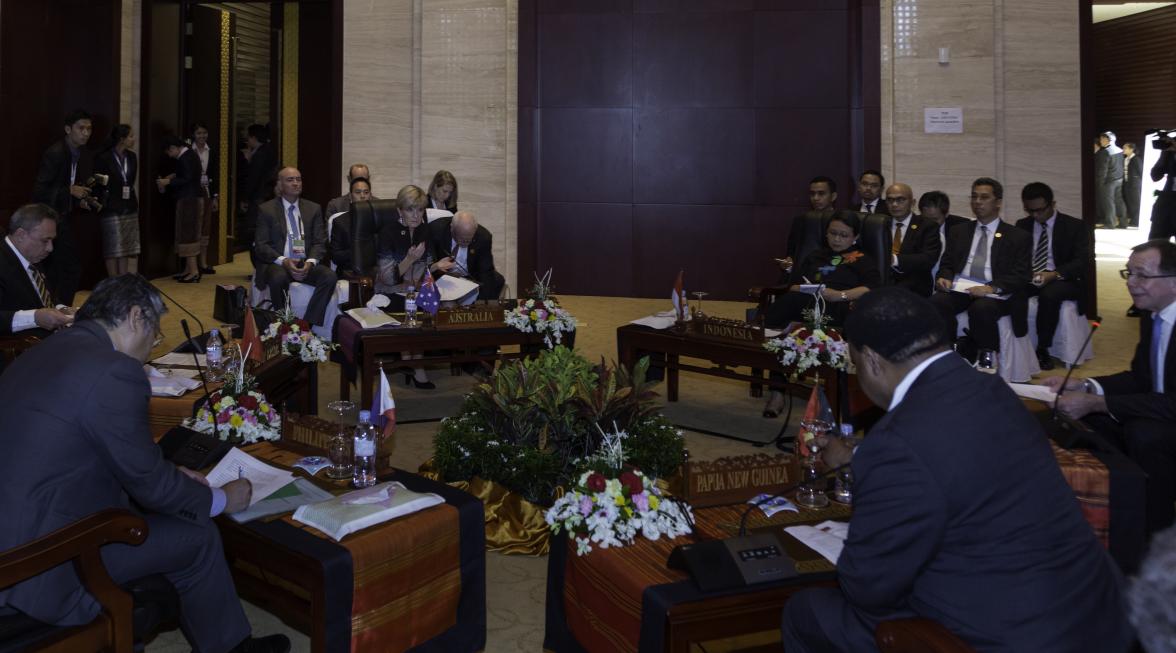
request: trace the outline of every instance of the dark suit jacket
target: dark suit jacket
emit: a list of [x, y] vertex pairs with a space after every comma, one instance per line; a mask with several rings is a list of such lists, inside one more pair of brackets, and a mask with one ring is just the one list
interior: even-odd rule
[[[6, 434], [0, 445], [0, 508], [5, 516], [5, 527], [0, 530], [0, 550], [18, 546], [102, 509], [136, 507], [199, 524], [207, 523], [211, 506], [211, 490], [181, 474], [174, 464], [164, 460], [150, 433], [147, 413], [150, 389], [140, 362], [115, 350], [105, 330], [94, 321], [84, 321], [55, 334], [16, 359], [0, 377], [0, 392], [10, 403], [0, 414], [0, 432]], [[97, 614], [98, 606], [82, 588], [71, 565], [64, 565], [0, 592], [0, 605], [12, 606], [44, 622], [67, 624], [84, 623]]]
[[923, 370], [901, 402], [872, 428], [853, 457], [854, 507], [847, 540], [837, 566], [841, 590], [858, 612], [876, 620], [908, 610], [937, 621], [981, 651], [1126, 651], [1132, 636], [1124, 614], [1118, 579], [1109, 556], [1093, 535], [1038, 423], [999, 377], [975, 372], [961, 358], [949, 353]]
[[200, 184], [200, 180], [202, 168], [199, 158], [195, 151], [189, 148], [185, 150], [176, 160], [175, 176], [167, 187], [176, 200], [204, 197], [204, 192]]
[[[884, 215], [890, 215], [888, 206], [883, 195], [877, 199], [874, 209], [873, 214]], [[861, 213], [860, 209], [862, 208], [863, 202], [859, 197], [852, 206], [852, 209]]]
[[[895, 285], [903, 286], [922, 296], [930, 296], [932, 291], [931, 270], [939, 258], [941, 248], [936, 224], [918, 215], [913, 215], [904, 227], [903, 238], [897, 258], [897, 268], [893, 272], [893, 281]], [[888, 228], [893, 228], [893, 217], [888, 223]]]
[[[138, 172], [137, 155], [132, 151], [126, 151], [126, 179], [124, 183], [122, 168], [118, 164], [115, 158], [113, 149], [108, 149], [98, 154], [94, 161], [94, 172], [109, 175], [109, 181], [99, 200], [103, 205], [103, 214], [109, 214], [120, 215], [137, 212], [138, 208], [137, 197], [134, 188]], [[124, 185], [130, 188], [130, 196], [128, 200], [122, 200], [122, 190]]]
[[1137, 193], [1141, 187], [1143, 178], [1143, 173], [1142, 169], [1143, 163], [1143, 158], [1141, 154], [1137, 153], [1127, 162], [1126, 169], [1126, 175], [1124, 179], [1124, 193], [1127, 193], [1129, 189], [1133, 190]]
[[[492, 234], [480, 224], [468, 249], [467, 264], [470, 279], [477, 282], [481, 286], [492, 286], [496, 284], [495, 269], [492, 251]], [[453, 218], [445, 217], [428, 224], [429, 249], [434, 261], [453, 255], [451, 222]], [[435, 278], [442, 275], [434, 273]]]
[[249, 160], [245, 162], [243, 179], [241, 183], [241, 201], [259, 203], [272, 193], [278, 165], [273, 146], [269, 143], [262, 143]]
[[[63, 219], [59, 224], [59, 230], [63, 224], [68, 226], [65, 220], [74, 208], [78, 208], [78, 201], [70, 195], [70, 173], [72, 156], [64, 138], [55, 142], [46, 149], [41, 159], [35, 181], [32, 196], [33, 201], [46, 204], [55, 209]], [[93, 154], [85, 148], [81, 148], [74, 183], [83, 186], [93, 172]]]
[[[1058, 213], [1055, 223], [1052, 237], [1049, 244], [1052, 251], [1057, 272], [1067, 279], [1078, 282], [1083, 279], [1087, 264], [1093, 256], [1091, 241], [1090, 228], [1078, 218], [1064, 214]], [[1027, 233], [1030, 239], [1030, 267], [1032, 266], [1034, 227], [1034, 220], [1029, 216], [1018, 221], [1016, 225]]]
[[[36, 289], [17, 256], [8, 245], [4, 238], [0, 238], [0, 335], [11, 335], [12, 320], [16, 311], [44, 308], [42, 302]], [[46, 336], [50, 332], [39, 329], [28, 332], [38, 335]]]
[[[992, 284], [1004, 294], [1011, 295], [1009, 309], [1013, 324], [1014, 334], [1019, 337], [1027, 334], [1027, 296], [1025, 291], [1032, 279], [1030, 261], [1032, 240], [1028, 233], [1001, 220], [996, 220], [997, 230], [989, 237], [993, 238], [991, 249]], [[939, 278], [953, 279], [957, 274], [968, 274], [964, 268], [971, 250], [973, 236], [980, 222], [970, 221], [950, 229], [947, 240], [947, 249], [941, 261], [938, 274]]]
[[[283, 254], [288, 235], [287, 222], [284, 206], [281, 198], [274, 198], [259, 206], [254, 245], [257, 258], [264, 263], [272, 263]], [[318, 204], [304, 199], [299, 199], [298, 208], [301, 219], [301, 225], [306, 247], [306, 257], [325, 264], [325, 257], [327, 253], [327, 243], [325, 223], [321, 208]]]
[[197, 153], [194, 147], [191, 148], [192, 152], [196, 155], [198, 164], [197, 169], [198, 185], [200, 174], [206, 174], [209, 180], [209, 185], [206, 190], [201, 191], [202, 196], [208, 197], [212, 197], [218, 194], [219, 190], [219, 158], [214, 147], [210, 143], [208, 146], [208, 166], [206, 171], [204, 171]]
[[1143, 418], [1160, 420], [1173, 423], [1176, 430], [1176, 329], [1173, 330], [1164, 361], [1165, 393], [1155, 393], [1153, 389], [1150, 355], [1152, 335], [1152, 313], [1140, 317], [1140, 337], [1131, 364], [1131, 370], [1094, 379], [1104, 388], [1108, 412], [1120, 421]]

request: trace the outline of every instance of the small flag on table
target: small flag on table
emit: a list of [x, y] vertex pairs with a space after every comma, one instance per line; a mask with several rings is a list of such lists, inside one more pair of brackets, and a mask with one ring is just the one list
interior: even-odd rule
[[671, 300], [675, 311], [676, 318], [680, 321], [685, 319], [686, 309], [687, 305], [683, 288], [684, 275], [684, 271], [680, 270], [675, 282], [672, 292]]
[[379, 371], [379, 385], [378, 390], [373, 399], [371, 410], [372, 423], [380, 430], [382, 438], [387, 438], [396, 430], [395, 402], [391, 392], [389, 381], [382, 367]]
[[264, 359], [264, 351], [253, 312], [251, 306], [247, 306], [243, 328], [243, 333], [241, 345], [247, 348], [249, 353], [247, 357], [261, 363]]
[[417, 301], [417, 307], [435, 316], [438, 312], [440, 300], [440, 296], [433, 279], [432, 275], [426, 272], [423, 283], [418, 294]]
[[[811, 392], [801, 422], [808, 421], [820, 420], [833, 424], [833, 412], [821, 385], [815, 385]], [[798, 438], [801, 444], [806, 443], [815, 435], [802, 427], [798, 433]]]

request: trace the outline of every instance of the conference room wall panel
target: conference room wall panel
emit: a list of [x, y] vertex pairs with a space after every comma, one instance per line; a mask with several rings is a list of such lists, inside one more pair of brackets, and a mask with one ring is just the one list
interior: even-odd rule
[[633, 71], [634, 105], [645, 106], [744, 107], [750, 105], [753, 92], [753, 13], [749, 11], [736, 12], [705, 12], [638, 14], [633, 17], [634, 29]]
[[587, 107], [626, 107], [632, 105], [632, 57], [633, 27], [630, 15], [617, 13], [598, 14], [549, 14], [538, 17], [539, 76], [542, 81], [539, 85], [540, 101], [546, 107], [574, 106]]
[[646, 254], [635, 251], [633, 233], [633, 207], [631, 203], [615, 204], [593, 203], [543, 203], [538, 206], [537, 219], [538, 230], [536, 264], [530, 271], [520, 267], [519, 282], [520, 289], [527, 289], [533, 282], [533, 273], [552, 269], [556, 293], [565, 294], [585, 294], [581, 289], [585, 277], [592, 278], [592, 294], [608, 296], [634, 296], [634, 258]]
[[[780, 273], [771, 258], [784, 255], [790, 219], [807, 208], [807, 180], [818, 174], [830, 175], [843, 186], [842, 205], [848, 205], [858, 168], [878, 165], [878, 125], [864, 122], [871, 115], [878, 117], [877, 92], [862, 87], [878, 85], [878, 52], [861, 50], [878, 28], [877, 1], [639, 0], [588, 5], [554, 0], [521, 0], [519, 6], [519, 201], [536, 204], [536, 212], [519, 216], [520, 280], [531, 276], [524, 261], [560, 262], [556, 285], [562, 294], [665, 296], [667, 267], [686, 266], [688, 279], [706, 278], [704, 289], [714, 298], [744, 299], [748, 286], [775, 283]], [[536, 152], [533, 162], [523, 151]]]
[[844, 168], [844, 162], [850, 151], [850, 138], [848, 130], [850, 111], [844, 108], [834, 109], [756, 109], [754, 124], [756, 153], [755, 168], [755, 203], [762, 205], [795, 205], [806, 206], [808, 202], [808, 184], [785, 184], [781, 180], [792, 179], [808, 180], [817, 175], [834, 176], [839, 186], [839, 194], [844, 206], [854, 188], [846, 186], [850, 180], [836, 177]]
[[585, 108], [553, 108], [541, 112], [540, 137], [540, 196], [543, 202], [633, 202], [633, 110], [627, 108], [607, 109]]

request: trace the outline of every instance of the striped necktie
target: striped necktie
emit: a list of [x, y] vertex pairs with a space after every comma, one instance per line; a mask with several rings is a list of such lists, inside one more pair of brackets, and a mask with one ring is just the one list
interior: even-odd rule
[[1044, 223], [1041, 227], [1040, 237], [1034, 253], [1032, 264], [1032, 272], [1036, 274], [1046, 270], [1048, 265], [1049, 239], [1048, 227]]
[[29, 272], [44, 307], [53, 307], [53, 302], [44, 277], [42, 273], [34, 267], [30, 265], [28, 268]]

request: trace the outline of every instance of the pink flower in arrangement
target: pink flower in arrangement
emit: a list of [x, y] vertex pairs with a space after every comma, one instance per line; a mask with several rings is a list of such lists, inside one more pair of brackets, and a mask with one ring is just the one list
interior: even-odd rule
[[537, 312], [537, 319], [541, 321], [547, 319], [548, 313], [545, 309], [539, 309]]
[[637, 509], [641, 511], [647, 511], [649, 508], [649, 502], [647, 494], [643, 493], [633, 495], [631, 498]]
[[585, 495], [580, 502], [579, 508], [581, 515], [586, 516], [590, 514], [592, 509], [593, 505], [591, 498]]

